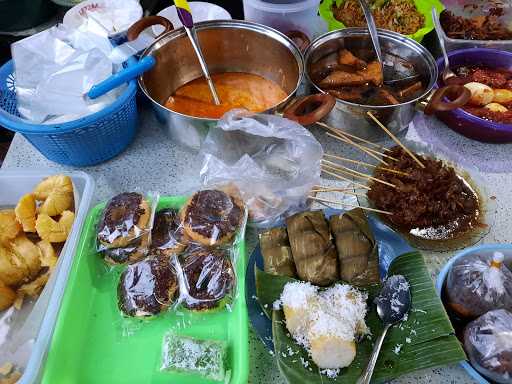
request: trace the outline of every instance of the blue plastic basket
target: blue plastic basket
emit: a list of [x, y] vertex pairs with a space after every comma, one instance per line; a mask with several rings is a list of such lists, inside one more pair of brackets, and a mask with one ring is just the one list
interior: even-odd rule
[[131, 80], [125, 90], [116, 101], [100, 111], [74, 121], [58, 124], [33, 124], [21, 118], [17, 108], [13, 62], [9, 61], [0, 68], [0, 125], [12, 131], [21, 133], [28, 141], [48, 159], [61, 164], [73, 166], [88, 166], [100, 163], [114, 157], [124, 150], [133, 140], [136, 132], [138, 116], [136, 102], [136, 95], [137, 85], [136, 80]]

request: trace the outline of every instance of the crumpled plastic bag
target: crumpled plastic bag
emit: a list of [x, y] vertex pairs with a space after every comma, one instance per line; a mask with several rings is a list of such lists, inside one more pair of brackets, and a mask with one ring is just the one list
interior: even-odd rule
[[281, 117], [265, 114], [251, 115], [243, 110], [234, 110], [225, 114], [216, 127], [210, 129], [200, 151], [203, 161], [200, 177], [204, 185], [213, 185], [233, 183], [237, 186], [245, 203], [249, 210], [249, 223], [255, 226], [264, 227], [276, 224], [284, 217], [307, 208], [306, 199], [313, 186], [320, 184], [320, 162], [323, 156], [323, 148], [309, 131], [297, 123]]
[[464, 335], [464, 347], [466, 352], [473, 367], [488, 378], [495, 382], [508, 384], [512, 383], [512, 313], [503, 309], [488, 312], [472, 322], [465, 328]]
[[109, 57], [112, 47], [106, 35], [101, 35], [67, 27], [63, 25], [58, 25], [12, 44], [11, 48], [15, 71], [16, 91], [18, 111], [25, 118], [34, 123], [52, 124], [70, 121], [98, 111], [115, 101], [125, 86], [119, 87], [99, 98], [92, 100], [85, 96], [92, 86], [110, 77], [116, 69]]

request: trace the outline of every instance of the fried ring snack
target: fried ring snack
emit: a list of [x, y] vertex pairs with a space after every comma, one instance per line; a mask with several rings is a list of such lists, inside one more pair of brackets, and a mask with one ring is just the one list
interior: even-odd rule
[[37, 245], [41, 252], [41, 265], [42, 267], [46, 267], [53, 268], [56, 264], [58, 260], [56, 253], [51, 243], [46, 240], [42, 240], [37, 243]]
[[13, 303], [16, 298], [16, 294], [15, 291], [8, 286], [1, 280], [0, 281], [0, 311], [2, 311], [10, 307]]
[[13, 287], [18, 286], [26, 280], [30, 274], [30, 272], [26, 264], [21, 261], [11, 249], [4, 246], [0, 245], [0, 280], [4, 282], [7, 285]]
[[11, 243], [11, 248], [14, 253], [20, 261], [24, 263], [27, 267], [29, 272], [29, 278], [34, 278], [38, 274], [41, 267], [41, 250], [30, 240], [23, 234], [22, 234], [17, 237]]
[[41, 239], [46, 240], [51, 243], [65, 242], [71, 230], [74, 220], [75, 216], [73, 212], [69, 211], [64, 211], [58, 222], [46, 214], [40, 214], [36, 221], [36, 229], [38, 234]]
[[51, 217], [62, 214], [65, 210], [69, 210], [73, 206], [74, 200], [72, 179], [68, 176], [62, 175], [56, 175], [46, 178], [37, 185], [33, 192], [33, 193], [37, 201], [44, 201], [39, 210], [40, 214], [46, 214]]
[[11, 240], [15, 238], [21, 230], [22, 228], [20, 224], [16, 219], [16, 215], [14, 210], [2, 210], [0, 213], [0, 243], [6, 243]]
[[15, 214], [18, 221], [22, 226], [24, 232], [35, 232], [36, 212], [36, 202], [33, 194], [29, 193], [22, 196], [15, 208]]

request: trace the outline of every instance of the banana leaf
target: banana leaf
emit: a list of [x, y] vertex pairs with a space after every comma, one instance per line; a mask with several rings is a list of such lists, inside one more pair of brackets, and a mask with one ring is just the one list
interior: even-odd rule
[[[454, 335], [454, 330], [436, 292], [423, 258], [419, 252], [413, 252], [397, 257], [390, 267], [389, 274], [403, 274], [411, 285], [412, 306], [407, 319], [391, 328], [384, 343], [373, 377], [374, 382], [383, 382], [413, 371], [458, 362], [467, 358], [458, 340]], [[257, 269], [256, 274], [256, 286], [258, 299], [262, 307], [267, 303], [267, 316], [271, 313], [273, 337], [276, 358], [280, 370], [290, 383], [296, 384], [307, 383], [355, 383], [367, 364], [373, 345], [373, 341], [381, 332], [383, 327], [376, 313], [375, 306], [371, 304], [379, 289], [375, 285], [367, 287], [370, 308], [366, 321], [372, 333], [372, 338], [365, 338], [357, 344], [357, 354], [353, 363], [347, 368], [343, 369], [336, 378], [329, 378], [324, 375], [320, 375], [318, 367], [313, 363], [304, 349], [296, 344], [287, 331], [284, 321], [283, 311], [270, 310], [274, 301], [278, 299], [286, 282], [294, 280], [287, 277], [269, 275]]]
[[286, 228], [272, 228], [259, 235], [260, 248], [263, 258], [265, 272], [275, 275], [281, 275], [293, 277], [296, 276], [296, 270]]

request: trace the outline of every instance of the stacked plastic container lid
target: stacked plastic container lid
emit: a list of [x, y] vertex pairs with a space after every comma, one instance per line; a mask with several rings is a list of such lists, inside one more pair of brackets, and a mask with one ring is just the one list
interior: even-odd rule
[[318, 7], [321, 0], [243, 0], [244, 14], [246, 20], [266, 25], [274, 28], [284, 33], [293, 30], [298, 30], [304, 32], [312, 39], [326, 32], [327, 28], [326, 24], [318, 15]]
[[[75, 192], [75, 221], [71, 232], [59, 257], [59, 261], [43, 291], [35, 303], [25, 303], [21, 310], [11, 313], [12, 308], [0, 313], [0, 362], [12, 362], [23, 374], [17, 384], [25, 384], [39, 382], [59, 310], [82, 227], [92, 201], [95, 185], [94, 180], [83, 171], [62, 172], [71, 177]], [[15, 169], [0, 171], [0, 207], [14, 207], [21, 196], [31, 190], [44, 178], [60, 172], [49, 170], [34, 170]]]

